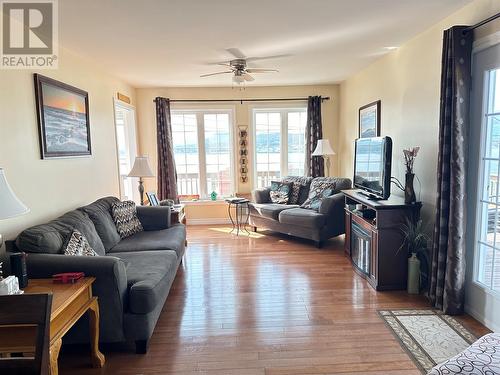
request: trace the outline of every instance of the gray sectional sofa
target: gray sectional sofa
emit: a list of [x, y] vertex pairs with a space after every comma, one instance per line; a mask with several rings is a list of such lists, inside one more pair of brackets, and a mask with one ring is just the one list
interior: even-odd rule
[[307, 209], [300, 207], [307, 199], [313, 177], [304, 177], [288, 176], [281, 181], [300, 183], [302, 186], [297, 204], [293, 205], [287, 204], [276, 204], [271, 202], [270, 193], [270, 186], [252, 191], [253, 202], [249, 203], [249, 222], [255, 232], [259, 226], [278, 232], [315, 241], [317, 247], [321, 247], [323, 242], [332, 237], [345, 233], [344, 202], [344, 196], [341, 190], [351, 188], [351, 180], [346, 178], [328, 177], [318, 177], [323, 181], [332, 183], [334, 187], [332, 195], [322, 199], [318, 210]]
[[[10, 251], [23, 251], [27, 253], [27, 270], [30, 278], [50, 278], [53, 274], [65, 272], [83, 272], [88, 276], [94, 276], [93, 292], [98, 298], [100, 310], [100, 341], [106, 343], [135, 341], [137, 353], [146, 353], [148, 341], [152, 334], [182, 259], [185, 249], [186, 231], [183, 224], [170, 224], [170, 207], [137, 207], [137, 214], [144, 230], [121, 240], [111, 216], [111, 205], [119, 199], [107, 196], [91, 204], [69, 212], [50, 222], [24, 230], [10, 247]], [[100, 255], [95, 257], [83, 256], [70, 256], [62, 254], [64, 245], [74, 229], [78, 230], [86, 237], [91, 247]], [[88, 325], [84, 318], [65, 336], [65, 342], [83, 342], [89, 340]]]

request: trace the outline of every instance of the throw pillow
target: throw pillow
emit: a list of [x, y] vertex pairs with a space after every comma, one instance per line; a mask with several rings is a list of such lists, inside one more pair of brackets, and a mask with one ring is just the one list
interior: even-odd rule
[[83, 234], [79, 231], [75, 229], [72, 233], [67, 243], [64, 251], [64, 255], [81, 256], [99, 256], [92, 248]]
[[272, 181], [271, 183], [270, 198], [273, 203], [282, 204], [287, 204], [289, 200], [291, 191], [292, 183], [287, 183], [276, 181]]
[[302, 190], [305, 186], [298, 182], [293, 182], [292, 185], [292, 189], [288, 203], [288, 204], [293, 205], [294, 205], [298, 204], [300, 197], [301, 192]]
[[132, 201], [124, 201], [122, 202], [117, 202], [113, 203], [111, 208], [112, 214], [113, 219], [115, 223], [117, 231], [122, 239], [144, 230], [137, 216], [136, 204]]
[[308, 209], [318, 210], [322, 200], [324, 198], [332, 195], [335, 190], [335, 183], [326, 181], [323, 181], [319, 179], [314, 179], [311, 184], [308, 199], [300, 207]]

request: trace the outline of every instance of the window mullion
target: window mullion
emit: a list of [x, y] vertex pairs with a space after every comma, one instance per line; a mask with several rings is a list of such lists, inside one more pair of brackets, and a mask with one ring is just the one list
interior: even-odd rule
[[280, 140], [281, 146], [280, 150], [281, 158], [280, 156], [281, 162], [281, 170], [280, 177], [282, 178], [288, 175], [288, 110], [284, 110], [280, 112], [281, 120], [281, 142]]
[[200, 198], [205, 198], [208, 196], [207, 187], [206, 156], [205, 141], [204, 112], [197, 111], [196, 113], [197, 123], [198, 145], [199, 166], [200, 186]]

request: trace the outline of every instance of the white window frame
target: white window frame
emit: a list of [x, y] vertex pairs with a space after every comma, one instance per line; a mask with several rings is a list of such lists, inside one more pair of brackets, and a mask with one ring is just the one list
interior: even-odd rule
[[[195, 114], [197, 123], [197, 134], [199, 159], [200, 196], [200, 200], [210, 200], [210, 192], [207, 191], [206, 172], [205, 134], [204, 123], [204, 114], [229, 114], [229, 131], [230, 153], [230, 168], [231, 194], [235, 193], [237, 185], [236, 183], [235, 148], [234, 125], [235, 111], [234, 106], [219, 106], [211, 108], [201, 108], [197, 106], [177, 104], [171, 106], [171, 115], [178, 114]], [[218, 200], [225, 198], [218, 195]]]
[[[117, 163], [117, 172], [118, 176], [120, 197], [123, 199], [132, 199], [137, 203], [140, 199], [137, 187], [137, 178], [129, 177], [120, 173], [120, 160], [118, 140], [118, 131], [116, 123], [117, 117], [117, 109], [126, 111], [128, 119], [125, 123], [125, 133], [126, 141], [129, 153], [130, 163], [132, 169], [136, 156], [138, 156], [137, 135], [137, 119], [135, 107], [129, 104], [114, 98], [113, 103], [114, 117], [116, 153]], [[132, 197], [125, 196], [124, 187], [124, 183], [128, 183], [131, 184], [132, 193]]]
[[[477, 194], [475, 198], [476, 200], [476, 218], [474, 238], [474, 253], [473, 276], [473, 283], [490, 294], [500, 297], [500, 291], [494, 290], [493, 285], [489, 286], [480, 281], [480, 272], [481, 244], [480, 240], [482, 224], [482, 206], [484, 202], [484, 188], [485, 166], [486, 164], [484, 160], [486, 151], [487, 133], [487, 117], [495, 114], [488, 113], [489, 91], [489, 73], [484, 72], [483, 81], [483, 89], [481, 101], [481, 123], [479, 155], [479, 173]], [[493, 248], [493, 256], [492, 267], [494, 266], [495, 256], [497, 251], [494, 245]], [[498, 184], [497, 186], [497, 195], [500, 194]], [[498, 208], [495, 215], [498, 216]], [[498, 220], [495, 217], [495, 222]]]
[[288, 112], [307, 112], [308, 105], [307, 101], [299, 101], [292, 103], [280, 103], [253, 105], [249, 107], [249, 117], [251, 118], [252, 138], [251, 142], [252, 146], [251, 150], [252, 162], [252, 167], [253, 171], [252, 176], [252, 184], [253, 188], [257, 188], [257, 163], [256, 140], [256, 114], [260, 112], [279, 112], [281, 117], [280, 132], [280, 179], [288, 175]]

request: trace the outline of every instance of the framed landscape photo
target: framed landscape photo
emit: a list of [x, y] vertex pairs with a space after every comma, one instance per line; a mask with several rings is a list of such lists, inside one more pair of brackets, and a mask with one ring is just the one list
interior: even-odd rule
[[86, 156], [91, 155], [91, 145], [89, 115], [89, 101], [87, 92], [77, 88], [36, 73], [34, 76], [38, 123], [39, 127], [40, 145], [42, 159], [65, 157]]
[[375, 137], [380, 136], [380, 113], [381, 101], [379, 100], [372, 103], [366, 105], [359, 108], [359, 138]]

